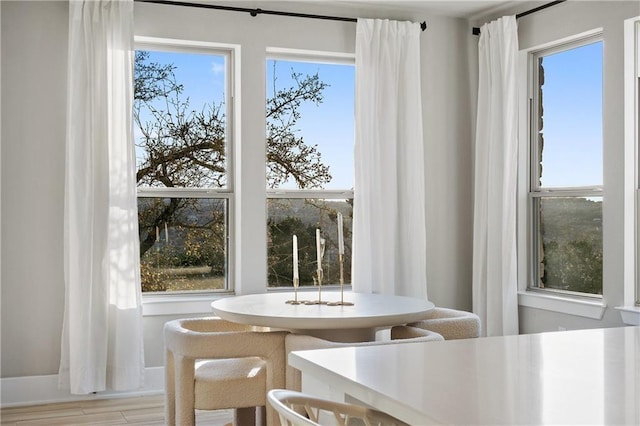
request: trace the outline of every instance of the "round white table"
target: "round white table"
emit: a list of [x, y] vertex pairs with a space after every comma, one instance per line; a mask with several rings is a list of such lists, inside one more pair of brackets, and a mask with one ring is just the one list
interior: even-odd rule
[[[228, 321], [250, 325], [288, 330], [293, 332], [320, 337], [327, 340], [347, 342], [374, 340], [376, 331], [394, 326], [422, 320], [435, 305], [427, 300], [410, 297], [344, 292], [344, 301], [354, 303], [350, 306], [346, 305], [330, 306], [322, 304], [310, 305], [303, 304], [295, 305], [284, 303], [294, 298], [294, 292], [273, 292], [224, 298], [211, 302], [214, 314]], [[340, 292], [323, 290], [321, 300], [332, 301], [340, 301]], [[306, 292], [298, 291], [298, 300], [313, 300], [318, 297], [316, 292]]]

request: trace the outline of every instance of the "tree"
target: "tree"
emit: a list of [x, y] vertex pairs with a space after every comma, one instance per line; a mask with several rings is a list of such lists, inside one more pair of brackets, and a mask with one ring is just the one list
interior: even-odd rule
[[268, 248], [270, 261], [268, 267], [269, 283], [276, 286], [291, 285], [292, 281], [292, 235], [298, 235], [298, 243], [300, 250], [300, 259], [299, 276], [301, 284], [313, 283], [317, 268], [314, 258], [309, 258], [310, 251], [304, 249], [316, 246], [315, 237], [315, 226], [304, 224], [300, 218], [296, 217], [288, 217], [280, 221], [276, 221], [270, 220], [268, 224], [268, 230], [270, 237], [269, 246]]
[[[184, 87], [176, 79], [174, 64], [151, 63], [149, 52], [137, 51], [135, 57], [134, 90], [134, 120], [140, 135], [136, 142], [138, 157], [137, 186], [176, 188], [223, 188], [227, 182], [226, 120], [223, 104], [207, 104], [199, 111], [191, 109], [189, 97], [184, 95]], [[197, 198], [152, 198], [139, 202], [140, 255], [143, 260], [143, 291], [161, 291], [166, 277], [157, 275], [158, 265], [185, 267], [196, 263], [209, 265], [213, 271], [223, 274], [225, 267], [226, 236], [225, 227], [226, 206], [223, 200], [212, 206]], [[292, 71], [293, 86], [276, 90], [274, 81], [274, 95], [267, 100], [267, 180], [271, 188], [292, 178], [299, 188], [319, 188], [331, 179], [328, 167], [321, 162], [321, 156], [316, 146], [307, 145], [302, 137], [297, 135], [296, 124], [300, 117], [299, 108], [305, 102], [321, 103], [323, 91], [327, 85], [320, 80], [318, 74], [303, 76]], [[159, 244], [159, 236], [168, 222], [171, 226], [173, 243]], [[175, 245], [185, 246], [189, 249], [180, 256], [175, 253]], [[153, 274], [148, 270], [154, 261], [157, 265]], [[149, 251], [155, 244], [156, 252]]]
[[300, 115], [299, 108], [303, 102], [312, 102], [319, 105], [323, 100], [322, 92], [328, 85], [320, 80], [318, 74], [303, 77], [292, 70], [291, 75], [296, 85], [279, 91], [276, 86], [277, 80], [275, 71], [272, 84], [274, 96], [267, 100], [266, 116], [267, 120], [267, 181], [270, 188], [274, 188], [292, 178], [300, 189], [322, 188], [323, 184], [332, 181], [328, 166], [321, 163], [321, 153], [317, 150], [317, 146], [306, 145], [303, 138], [296, 135], [296, 125]]
[[[314, 231], [321, 228], [321, 235], [326, 242], [323, 260], [323, 284], [338, 284], [340, 277], [338, 250], [338, 233], [337, 214], [341, 212], [346, 219], [351, 214], [351, 206], [345, 200], [271, 199], [269, 203], [268, 239], [268, 278], [269, 286], [291, 286], [293, 281], [292, 236], [297, 234], [299, 254], [299, 283], [302, 287], [317, 284], [316, 236]], [[345, 219], [345, 226], [343, 230], [345, 242], [345, 250], [343, 262], [345, 283], [351, 283], [351, 247], [350, 243], [351, 231], [350, 221]]]

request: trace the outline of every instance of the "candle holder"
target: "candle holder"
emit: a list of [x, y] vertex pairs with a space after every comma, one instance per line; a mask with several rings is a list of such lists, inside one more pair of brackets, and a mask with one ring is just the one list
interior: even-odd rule
[[317, 270], [318, 293], [318, 299], [316, 300], [303, 302], [307, 305], [316, 305], [320, 304], [320, 305], [324, 304], [325, 305], [329, 303], [325, 301], [322, 301], [322, 287], [323, 271], [320, 267]]
[[343, 254], [339, 254], [339, 261], [340, 285], [341, 301], [328, 303], [328, 305], [333, 306], [352, 306], [355, 304], [351, 302], [344, 302], [344, 275], [343, 258]]
[[298, 277], [293, 279], [294, 291], [294, 299], [285, 301], [286, 304], [289, 304], [296, 305], [304, 303], [303, 301], [299, 301], [298, 298], [298, 293], [299, 281]]

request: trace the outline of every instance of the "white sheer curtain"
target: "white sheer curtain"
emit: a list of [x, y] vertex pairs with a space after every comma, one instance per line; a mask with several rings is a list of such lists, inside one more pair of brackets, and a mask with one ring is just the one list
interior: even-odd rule
[[356, 91], [355, 190], [358, 199], [354, 202], [353, 269], [353, 290], [360, 292], [401, 295], [427, 298], [426, 270], [425, 197], [420, 58], [420, 24], [385, 20], [358, 19], [356, 39]]
[[516, 18], [510, 15], [482, 26], [479, 42], [479, 84], [475, 155], [473, 270], [473, 310], [480, 316], [483, 326], [483, 333], [490, 336], [514, 334], [518, 333], [516, 236], [517, 144], [517, 84], [516, 79], [518, 43]]
[[132, 131], [133, 73], [133, 0], [73, 1], [69, 3], [69, 27], [67, 128], [64, 239], [66, 295], [59, 380], [61, 388], [68, 388], [73, 394], [84, 394], [108, 389], [119, 390], [139, 388], [142, 384], [144, 369], [142, 332], [134, 145]]

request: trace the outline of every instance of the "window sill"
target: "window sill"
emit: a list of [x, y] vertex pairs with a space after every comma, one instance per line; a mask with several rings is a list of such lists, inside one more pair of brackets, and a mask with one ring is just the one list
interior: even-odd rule
[[215, 293], [217, 294], [169, 295], [150, 295], [142, 297], [142, 317], [151, 316], [194, 314], [204, 314], [213, 315], [211, 304], [215, 300], [233, 295], [229, 293]]
[[620, 306], [614, 308], [619, 310], [621, 314], [622, 320], [625, 324], [629, 325], [633, 325], [637, 326], [640, 325], [640, 306]]
[[606, 308], [604, 301], [595, 301], [564, 297], [555, 295], [543, 294], [535, 292], [518, 292], [518, 305], [533, 308], [545, 310], [594, 319], [601, 319]]
[[[235, 296], [234, 292], [220, 292], [216, 293], [173, 294], [143, 294], [142, 299], [142, 311], [143, 317], [150, 316], [178, 315], [187, 314], [198, 314], [213, 315], [211, 303], [216, 300], [227, 297]], [[269, 292], [288, 292], [292, 291], [292, 287], [271, 287], [266, 290]], [[340, 285], [325, 285], [322, 290], [331, 291], [339, 291]], [[317, 292], [317, 287], [299, 288], [299, 293]], [[343, 286], [345, 291], [352, 291], [350, 283]]]

